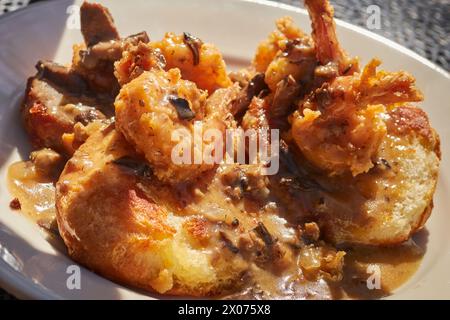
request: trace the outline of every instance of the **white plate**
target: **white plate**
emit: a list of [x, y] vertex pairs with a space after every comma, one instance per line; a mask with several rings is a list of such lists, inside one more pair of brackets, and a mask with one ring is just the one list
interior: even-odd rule
[[[28, 155], [29, 146], [19, 119], [18, 110], [26, 79], [35, 72], [34, 66], [38, 59], [52, 59], [61, 63], [70, 63], [72, 44], [83, 41], [79, 30], [67, 27], [67, 8], [75, 2], [65, 0], [39, 3], [0, 18], [0, 252], [0, 285], [20, 298], [59, 298], [88, 299], [149, 298], [156, 297], [115, 284], [85, 269], [81, 269], [81, 290], [69, 290], [66, 285], [67, 277], [66, 268], [73, 263], [65, 254], [62, 244], [48, 242], [43, 232], [23, 216], [8, 209], [11, 197], [6, 188], [6, 174], [8, 165]], [[349, 24], [337, 20], [339, 37], [344, 48], [353, 55], [361, 56], [363, 63], [375, 56], [383, 60], [383, 68], [394, 70], [402, 69], [411, 72], [417, 79], [418, 85], [426, 96], [422, 106], [430, 116], [432, 124], [441, 135], [443, 159], [433, 214], [427, 224], [428, 234], [426, 254], [419, 270], [412, 279], [394, 293], [393, 298], [412, 299], [450, 298], [450, 231], [449, 179], [450, 175], [450, 140], [446, 140], [450, 132], [450, 78], [447, 73], [410, 51], [388, 40]], [[132, 4], [128, 1], [102, 1], [110, 10], [122, 35], [127, 35], [146, 30], [152, 39], [161, 38], [166, 31], [182, 32], [188, 31], [207, 41], [215, 43], [222, 51], [230, 67], [234, 68], [242, 66], [249, 62], [257, 45], [274, 27], [274, 20], [285, 15], [291, 15], [302, 29], [309, 31], [310, 22], [304, 10], [271, 2], [230, 0], [217, 1], [199, 0], [180, 0], [162, 1], [135, 0]]]

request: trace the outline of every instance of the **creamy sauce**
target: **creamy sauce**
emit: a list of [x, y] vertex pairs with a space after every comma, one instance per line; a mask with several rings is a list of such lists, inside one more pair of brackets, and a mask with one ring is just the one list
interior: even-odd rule
[[[307, 281], [298, 270], [291, 270], [286, 274], [278, 276], [261, 269], [254, 271], [254, 282], [239, 293], [225, 296], [224, 299], [373, 299], [385, 297], [389, 295], [407, 281], [417, 271], [423, 256], [423, 250], [411, 240], [404, 244], [393, 247], [365, 247], [361, 246], [348, 249], [345, 258], [344, 276], [342, 281], [336, 282], [330, 282], [320, 278], [315, 281]], [[378, 281], [376, 278], [379, 274]]]
[[[384, 247], [354, 246], [341, 249], [346, 252], [342, 281], [332, 282], [319, 277], [312, 279], [306, 277], [299, 266], [299, 251], [292, 248], [293, 261], [289, 267], [278, 272], [275, 267], [271, 272], [252, 263], [248, 263], [250, 271], [243, 281], [248, 284], [239, 292], [219, 297], [227, 299], [367, 299], [387, 296], [404, 283], [413, 275], [419, 266], [424, 251], [411, 240], [404, 244], [390, 247]], [[286, 219], [291, 220], [283, 204], [271, 201], [250, 199], [243, 197], [244, 201], [235, 201], [224, 192], [220, 169], [215, 175], [205, 176], [201, 183], [197, 184], [195, 192], [191, 192], [181, 186], [176, 190], [155, 184], [150, 184], [151, 190], [147, 190], [155, 200], [164, 198], [164, 203], [179, 215], [184, 216], [200, 214], [210, 221], [222, 222], [229, 226], [235, 218], [239, 220], [239, 226], [247, 230], [253, 229], [256, 221], [260, 220], [271, 232], [273, 237], [285, 244], [295, 244], [295, 234], [294, 227]], [[239, 243], [239, 234], [227, 231], [227, 235], [235, 244]], [[376, 272], [379, 277], [379, 281], [370, 279]]]
[[14, 163], [9, 167], [8, 174], [8, 187], [13, 197], [19, 200], [22, 212], [39, 225], [44, 228], [53, 232], [57, 232], [55, 220], [56, 216], [55, 201], [55, 189], [54, 182], [51, 178], [41, 175], [31, 161], [22, 161]]
[[[346, 252], [345, 259], [343, 280], [335, 282], [326, 280], [322, 277], [307, 279], [299, 266], [298, 250], [292, 250], [295, 257], [289, 267], [279, 272], [273, 272], [259, 267], [253, 263], [249, 264], [250, 271], [244, 280], [246, 284], [240, 292], [218, 297], [228, 299], [341, 299], [378, 298], [386, 296], [407, 281], [416, 272], [424, 252], [411, 240], [405, 244], [393, 247], [369, 247], [357, 246], [342, 249]], [[277, 231], [272, 235], [284, 243], [295, 243], [295, 235], [293, 229], [282, 215], [278, 204], [270, 201], [264, 207], [257, 201], [238, 201], [235, 206], [229, 203], [234, 201], [224, 193], [220, 175], [204, 179], [204, 185], [199, 184], [193, 193], [189, 192], [181, 187], [177, 190], [162, 187], [155, 184], [147, 191], [164, 200], [172, 210], [184, 215], [201, 214], [211, 221], [222, 221], [230, 225], [234, 219], [239, 218], [241, 228], [252, 228], [252, 215], [257, 216], [256, 212], [264, 212], [262, 220], [269, 230]], [[55, 200], [54, 179], [41, 175], [32, 161], [12, 163], [8, 172], [8, 184], [11, 192], [20, 202], [23, 213], [41, 226], [57, 234]], [[379, 272], [380, 288], [368, 289], [367, 281], [375, 272]], [[231, 239], [236, 242], [232, 233], [228, 233]], [[186, 202], [180, 203], [181, 197]]]
[[[342, 286], [338, 289], [334, 288], [334, 294], [336, 298], [362, 298], [366, 299], [387, 296], [411, 278], [417, 270], [423, 257], [424, 251], [412, 239], [404, 244], [390, 247], [366, 247], [362, 246], [350, 248], [346, 250], [347, 254], [345, 258], [344, 278]], [[376, 278], [379, 274], [379, 282], [378, 284]], [[368, 282], [372, 288], [368, 289]], [[380, 284], [379, 288], [375, 287]]]

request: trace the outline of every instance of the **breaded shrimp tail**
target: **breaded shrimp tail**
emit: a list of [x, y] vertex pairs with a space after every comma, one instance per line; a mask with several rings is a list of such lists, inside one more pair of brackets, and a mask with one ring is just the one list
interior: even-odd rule
[[366, 105], [369, 104], [382, 104], [386, 105], [390, 104], [406, 102], [418, 102], [423, 100], [423, 95], [415, 86], [415, 78], [407, 72], [402, 71], [396, 72], [376, 71], [376, 68], [382, 63], [377, 59], [372, 59], [364, 69], [362, 73], [360, 81], [358, 85], [358, 90], [360, 93], [360, 104]]
[[317, 60], [323, 65], [330, 63], [336, 63], [338, 67], [339, 73], [341, 75], [349, 72], [349, 69], [353, 69], [357, 72], [357, 61], [350, 61], [350, 60], [346, 52], [341, 47], [337, 38], [333, 16], [334, 16], [334, 11], [328, 0], [305, 0], [305, 4], [312, 22], [312, 35], [315, 45]]
[[415, 85], [415, 79], [405, 72], [390, 72], [382, 71], [376, 72], [376, 67], [381, 63], [375, 59], [367, 65], [361, 75], [345, 76], [337, 77], [330, 83], [326, 83], [312, 93], [301, 105], [299, 110], [294, 113], [292, 123], [292, 134], [297, 144], [307, 158], [318, 167], [332, 174], [341, 174], [349, 171], [355, 176], [368, 170], [373, 167], [372, 159], [378, 148], [386, 132], [386, 128], [381, 115], [393, 105], [409, 102], [416, 102], [422, 100], [422, 95]]

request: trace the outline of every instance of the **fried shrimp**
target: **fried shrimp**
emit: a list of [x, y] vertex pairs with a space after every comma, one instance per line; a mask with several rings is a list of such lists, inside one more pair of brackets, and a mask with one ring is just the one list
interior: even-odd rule
[[311, 37], [301, 31], [290, 17], [284, 17], [276, 21], [277, 30], [270, 33], [267, 39], [260, 43], [258, 47], [252, 63], [252, 69], [262, 74], [269, 91], [266, 100], [269, 107], [269, 116], [280, 119], [283, 118], [291, 112], [295, 101], [302, 92], [306, 90], [306, 84], [311, 82], [315, 68], [317, 64], [315, 56], [314, 46]]
[[[145, 72], [122, 88], [115, 102], [117, 127], [136, 148], [139, 152], [143, 153], [152, 166], [155, 174], [159, 179], [170, 182], [177, 182], [194, 179], [204, 172], [214, 167], [215, 163], [203, 161], [204, 150], [214, 150], [215, 142], [212, 137], [210, 142], [194, 143], [194, 124], [201, 127], [202, 132], [212, 129], [221, 134], [230, 124], [228, 120], [226, 99], [220, 103], [207, 103], [207, 92], [197, 88], [194, 82], [181, 79], [181, 75], [179, 69], [172, 69], [167, 72], [157, 69]], [[187, 159], [181, 163], [175, 161], [173, 157]], [[185, 148], [177, 148], [181, 143], [189, 143]], [[199, 163], [194, 159], [202, 159]]]
[[337, 39], [332, 8], [327, 1], [305, 1], [312, 20], [312, 36], [307, 35], [295, 26], [292, 19], [285, 17], [277, 21], [277, 30], [271, 33], [267, 39], [259, 45], [253, 63], [255, 70], [264, 72], [266, 82], [271, 92], [268, 96], [270, 116], [282, 124], [279, 120], [290, 114], [294, 108], [295, 102], [324, 83], [332, 81], [335, 77], [343, 75], [351, 75], [359, 70], [358, 58], [350, 58], [340, 46]]
[[346, 52], [341, 47], [337, 38], [334, 19], [333, 20], [334, 11], [333, 9], [327, 0], [305, 0], [305, 5], [308, 11], [312, 24], [312, 36], [315, 46], [316, 56], [320, 65], [324, 66], [328, 65], [336, 68], [338, 75], [349, 74], [351, 70], [357, 71], [358, 67], [358, 61], [354, 58], [349, 58]]
[[180, 35], [168, 32], [161, 41], [151, 42], [152, 47], [161, 51], [165, 58], [167, 63], [167, 70], [174, 68], [180, 69], [183, 79], [189, 80], [195, 82], [200, 89], [207, 90], [211, 93], [220, 88], [231, 86], [231, 81], [227, 75], [226, 66], [221, 54], [217, 48], [212, 44], [208, 43], [204, 43], [199, 39], [187, 33]]
[[276, 23], [277, 30], [276, 30], [269, 34], [268, 38], [260, 43], [256, 51], [252, 64], [257, 72], [265, 72], [270, 64], [278, 54], [286, 48], [288, 41], [308, 37], [308, 36], [295, 26], [293, 19], [287, 16], [277, 20]]
[[297, 82], [304, 82], [311, 81], [314, 69], [316, 66], [316, 61], [314, 53], [314, 47], [309, 37], [303, 37], [287, 41], [284, 47], [273, 60], [269, 64], [265, 73], [265, 80], [270, 89], [275, 92], [279, 83], [291, 75]]
[[296, 143], [306, 157], [318, 167], [332, 174], [339, 174], [350, 171], [354, 176], [367, 171], [373, 167], [372, 159], [378, 148], [386, 132], [386, 128], [382, 115], [390, 104], [421, 101], [423, 96], [414, 85], [415, 79], [406, 72], [376, 72], [376, 67], [381, 63], [377, 60], [372, 60], [365, 68], [361, 75], [337, 77], [332, 83], [326, 83], [321, 87], [313, 92], [301, 105], [299, 109], [292, 115], [292, 135]]
[[136, 45], [129, 46], [122, 54], [122, 58], [114, 63], [114, 74], [121, 86], [136, 78], [145, 71], [147, 71], [153, 68], [162, 69], [165, 67], [166, 63], [164, 57], [158, 49], [153, 49], [149, 44], [140, 42]]

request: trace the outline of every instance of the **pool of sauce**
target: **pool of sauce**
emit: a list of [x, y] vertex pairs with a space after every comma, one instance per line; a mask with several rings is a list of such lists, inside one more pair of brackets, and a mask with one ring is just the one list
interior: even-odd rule
[[54, 178], [48, 177], [39, 173], [32, 161], [21, 161], [11, 164], [8, 170], [7, 181], [9, 190], [13, 197], [19, 201], [22, 213], [43, 228], [53, 233], [57, 232], [55, 200], [55, 191]]
[[[378, 247], [356, 246], [339, 249], [346, 250], [343, 281], [330, 282], [320, 278], [311, 281], [304, 278], [298, 266], [294, 265], [277, 275], [254, 266], [251, 270], [251, 279], [245, 287], [239, 292], [219, 297], [226, 299], [368, 299], [386, 297], [403, 284], [415, 273], [419, 266], [424, 252], [412, 239], [403, 244], [391, 247]], [[54, 234], [58, 234], [56, 222], [55, 195], [55, 178], [47, 177], [39, 173], [32, 161], [21, 161], [11, 165], [8, 172], [8, 186], [13, 198], [17, 198], [20, 203], [21, 211], [40, 226]], [[371, 289], [368, 285], [368, 280], [375, 273], [379, 273], [379, 283], [374, 282]], [[209, 195], [216, 198], [213, 202], [220, 204], [219, 197], [214, 192]]]

